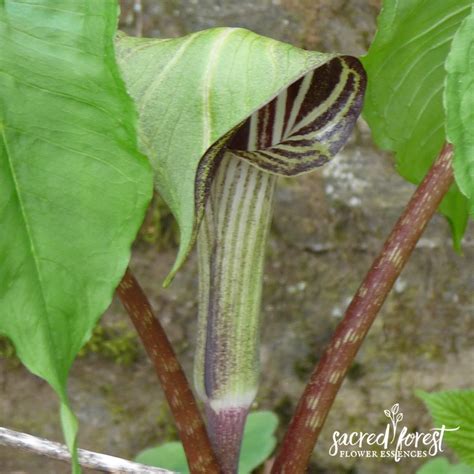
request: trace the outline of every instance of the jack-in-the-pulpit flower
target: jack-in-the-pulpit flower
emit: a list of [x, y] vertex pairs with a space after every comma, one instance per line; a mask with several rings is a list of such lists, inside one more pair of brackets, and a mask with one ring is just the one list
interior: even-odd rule
[[257, 392], [259, 369], [258, 353], [263, 263], [272, 210], [272, 198], [277, 176], [293, 176], [307, 172], [327, 162], [342, 147], [350, 133], [361, 108], [365, 80], [360, 64], [354, 58], [343, 57], [333, 59], [288, 87], [273, 100], [251, 116], [231, 140], [224, 153], [215, 176], [198, 237], [199, 269], [199, 320], [194, 379], [200, 398], [206, 402], [207, 416], [215, 446], [226, 451], [237, 449], [246, 416]]
[[354, 57], [309, 52], [259, 36], [242, 29], [220, 28], [173, 40], [155, 40], [121, 37], [118, 41], [118, 53], [129, 91], [136, 101], [140, 116], [142, 150], [148, 154], [156, 173], [157, 188], [177, 218], [181, 232], [181, 248], [171, 278], [182, 263], [197, 237], [199, 270], [199, 316], [194, 375], [196, 389], [206, 408], [209, 433], [225, 473], [236, 472], [241, 439], [246, 416], [257, 392], [259, 371], [258, 352], [263, 265], [272, 209], [273, 193], [278, 176], [295, 176], [312, 170], [326, 163], [341, 149], [351, 132], [361, 109], [367, 79], [360, 62]]

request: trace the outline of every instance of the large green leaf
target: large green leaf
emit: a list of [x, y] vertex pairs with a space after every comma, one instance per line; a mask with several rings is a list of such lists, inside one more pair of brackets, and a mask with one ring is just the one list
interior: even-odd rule
[[[217, 28], [192, 34], [182, 38], [162, 40], [120, 36], [117, 41], [118, 58], [128, 89], [138, 106], [140, 119], [140, 138], [142, 149], [149, 157], [154, 168], [157, 188], [170, 207], [180, 226], [181, 242], [178, 256], [167, 283], [184, 261], [196, 237], [197, 225], [202, 215], [204, 196], [210, 180], [202, 179], [212, 175], [221, 150], [238, 125], [302, 76], [330, 61], [335, 55], [305, 51], [239, 28]], [[358, 67], [354, 73], [362, 84], [360, 66], [348, 61], [345, 68]], [[355, 99], [361, 101], [363, 90], [362, 85]], [[328, 84], [321, 84], [321, 90], [328, 89]], [[205, 183], [205, 186], [197, 186], [196, 182]], [[320, 104], [318, 115], [325, 104]], [[334, 86], [339, 86], [336, 77]], [[335, 87], [337, 93], [341, 87]]]
[[456, 180], [461, 190], [470, 200], [470, 211], [474, 216], [474, 6], [469, 16], [464, 19], [453, 40], [451, 50], [447, 58], [446, 67], [448, 73], [445, 94], [445, 100], [447, 116], [447, 133], [449, 141], [454, 144], [455, 152], [454, 168]]
[[[445, 60], [450, 50], [453, 37], [465, 17], [471, 12], [472, 0], [445, 0], [441, 1], [425, 0], [384, 0], [383, 8], [378, 20], [378, 31], [367, 55], [363, 59], [369, 78], [364, 114], [370, 126], [376, 143], [382, 148], [396, 152], [397, 168], [401, 175], [413, 183], [420, 183], [446, 139], [446, 116], [443, 106], [443, 92], [446, 79]], [[466, 226], [468, 215], [468, 203], [455, 184], [442, 202], [440, 209], [448, 218], [452, 227], [455, 244], [458, 248]]]
[[0, 331], [13, 339], [19, 357], [32, 372], [48, 381], [60, 397], [62, 422], [68, 447], [75, 446], [76, 421], [67, 401], [66, 380], [71, 364], [101, 314], [109, 304], [129, 259], [130, 249], [152, 191], [151, 171], [145, 158], [137, 152], [135, 133], [135, 112], [115, 64], [113, 40], [116, 28], [117, 10], [116, 0], [1, 0], [0, 8]]
[[431, 393], [427, 393], [419, 390], [417, 394], [426, 404], [434, 420], [436, 427], [440, 427], [444, 425], [448, 428], [454, 428], [459, 426], [459, 430], [445, 433], [445, 438], [446, 442], [458, 456], [462, 462], [474, 467], [474, 390], [454, 390]]

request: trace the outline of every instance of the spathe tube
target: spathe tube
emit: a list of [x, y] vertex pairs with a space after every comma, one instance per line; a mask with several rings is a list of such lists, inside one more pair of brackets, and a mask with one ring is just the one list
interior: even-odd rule
[[252, 115], [232, 138], [221, 159], [210, 190], [198, 238], [199, 270], [199, 311], [198, 334], [194, 373], [195, 385], [199, 395], [206, 405], [211, 441], [226, 473], [236, 473], [241, 439], [246, 417], [257, 392], [259, 372], [258, 356], [261, 300], [264, 258], [272, 211], [273, 194], [278, 176], [295, 176], [312, 170], [329, 161], [341, 148], [350, 134], [361, 109], [365, 78], [357, 60], [345, 57], [335, 59], [296, 82], [267, 105]]

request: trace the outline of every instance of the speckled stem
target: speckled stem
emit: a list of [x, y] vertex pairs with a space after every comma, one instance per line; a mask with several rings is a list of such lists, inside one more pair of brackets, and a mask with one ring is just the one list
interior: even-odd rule
[[226, 474], [236, 473], [243, 428], [246, 416], [256, 394], [259, 374], [259, 342], [260, 308], [264, 257], [272, 207], [272, 196], [276, 177], [254, 167], [245, 161], [227, 154], [220, 165], [213, 183], [198, 239], [199, 267], [199, 312], [194, 377], [198, 395], [206, 405], [210, 437], [219, 460]]
[[180, 364], [160, 323], [153, 314], [151, 306], [146, 296], [131, 272], [128, 268], [117, 290], [118, 295], [129, 315], [155, 368], [174, 418], [177, 429], [185, 451], [191, 473], [216, 474], [222, 472], [219, 466], [211, 446], [206, 429], [195, 400]]
[[370, 269], [348, 308], [342, 321], [337, 328], [318, 365], [315, 369], [301, 398], [273, 465], [272, 474], [298, 474], [306, 472], [313, 449], [328, 413], [345, 376], [371, 325], [429, 221], [435, 212], [453, 181], [452, 166], [452, 147], [446, 144], [429, 172], [412, 197], [403, 214], [396, 224], [379, 255]]

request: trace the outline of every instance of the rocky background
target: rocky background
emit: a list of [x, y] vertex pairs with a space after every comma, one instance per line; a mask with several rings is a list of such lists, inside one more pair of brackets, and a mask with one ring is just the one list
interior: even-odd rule
[[[374, 148], [367, 126], [361, 121], [349, 145], [332, 164], [305, 177], [280, 182], [266, 265], [261, 355], [263, 377], [255, 408], [277, 411], [282, 427], [286, 425], [312, 369], [371, 262], [414, 189], [394, 172], [393, 157]], [[461, 256], [451, 248], [448, 224], [439, 216], [434, 217], [367, 338], [339, 394], [314, 454], [310, 472], [334, 474], [414, 473], [422, 460], [384, 461], [380, 459], [341, 459], [328, 456], [333, 431], [381, 432], [388, 421], [383, 411], [398, 402], [404, 415], [403, 423], [413, 430], [425, 431], [433, 427], [429, 415], [414, 393], [416, 389], [431, 391], [474, 386], [473, 277], [473, 225], [468, 232]], [[147, 447], [176, 438], [176, 432], [153, 371], [122, 308], [115, 300], [72, 370], [70, 385], [72, 402], [81, 423], [80, 447], [128, 458]], [[134, 15], [133, 0], [122, 0], [121, 27], [131, 35], [141, 31], [147, 36], [171, 37], [214, 26], [240, 26], [307, 48], [361, 55], [367, 50], [375, 29], [380, 0], [162, 0], [143, 0], [143, 18]], [[194, 254], [169, 290], [161, 290], [161, 281], [174, 260], [177, 232], [165, 207], [157, 200], [147, 219], [134, 250], [132, 266], [151, 299], [188, 373], [191, 373], [197, 305], [197, 270]], [[47, 385], [20, 366], [8, 341], [0, 341], [0, 425], [61, 441], [55, 396]], [[69, 472], [67, 465], [0, 447], [0, 474], [60, 474]]]

